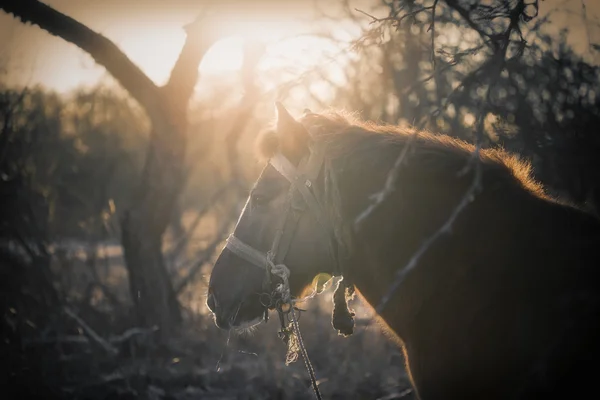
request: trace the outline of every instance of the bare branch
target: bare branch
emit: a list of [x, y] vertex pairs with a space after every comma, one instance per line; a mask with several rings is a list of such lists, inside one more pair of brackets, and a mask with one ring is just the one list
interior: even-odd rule
[[227, 236], [229, 232], [230, 227], [228, 223], [225, 223], [215, 237], [214, 241], [206, 248], [202, 252], [199, 259], [195, 263], [190, 269], [188, 273], [178, 284], [174, 285], [176, 294], [180, 294], [183, 289], [194, 279], [197, 274], [201, 269], [210, 259], [213, 255], [218, 246]]
[[[436, 241], [445, 235], [451, 233], [454, 222], [466, 207], [482, 189], [482, 169], [480, 159], [480, 152], [483, 142], [484, 122], [491, 99], [491, 91], [505, 67], [512, 32], [516, 31], [520, 35], [521, 44], [525, 43], [519, 24], [522, 18], [527, 20], [530, 16], [524, 16], [526, 4], [521, 0], [511, 9], [506, 5], [506, 13], [510, 21], [506, 30], [499, 35], [489, 35], [481, 30], [470, 17], [469, 11], [465, 10], [454, 0], [445, 0], [448, 5], [458, 11], [469, 24], [484, 37], [490, 38], [494, 47], [494, 54], [474, 71], [469, 74], [461, 83], [445, 100], [445, 104], [449, 104], [449, 99], [461, 88], [466, 86], [468, 81], [474, 79], [483, 71], [489, 72], [486, 96], [480, 104], [475, 135], [475, 147], [471, 158], [460, 174], [468, 173], [474, 167], [473, 181], [444, 224], [423, 242], [404, 267], [398, 270], [394, 280], [376, 308], [377, 314], [381, 313], [395, 292], [402, 284], [407, 276], [416, 268], [420, 259]], [[355, 229], [360, 229], [360, 227], [376, 208], [380, 206], [395, 189], [395, 185], [408, 145], [407, 144], [389, 172], [383, 190], [375, 195], [375, 201], [355, 219]], [[438, 0], [433, 3], [432, 24], [434, 24], [435, 6], [436, 8]], [[537, 1], [535, 4], [537, 16]], [[432, 48], [434, 43], [432, 37]]]
[[587, 13], [587, 8], [585, 2], [585, 0], [581, 0], [581, 5], [582, 19], [585, 27], [587, 43], [588, 43], [588, 51], [591, 55], [592, 53], [592, 46], [593, 42], [592, 42]]
[[357, 8], [354, 9], [354, 10], [372, 19], [371, 23], [386, 21], [394, 20], [394, 18], [390, 17], [382, 18], [378, 18], [364, 11]]
[[54, 35], [74, 44], [89, 54], [99, 64], [105, 67], [108, 71], [147, 111], [151, 115], [158, 110], [157, 95], [157, 87], [112, 41], [75, 20], [36, 0], [0, 0], [0, 8], [24, 22], [34, 24]]
[[491, 36], [485, 32], [472, 20], [470, 16], [469, 11], [464, 8], [459, 4], [458, 0], [445, 0], [446, 4], [450, 7], [457, 11], [462, 18], [463, 18], [470, 28], [477, 32], [484, 41]]
[[256, 68], [266, 48], [262, 43], [250, 42], [244, 46], [243, 64], [241, 70], [241, 76], [244, 89], [244, 95], [240, 102], [238, 109], [238, 113], [231, 127], [225, 137], [227, 157], [231, 168], [233, 181], [241, 188], [241, 170], [237, 153], [237, 145], [241, 136], [245, 131], [245, 127], [251, 118], [256, 105], [259, 94], [259, 90], [255, 82]]
[[400, 17], [397, 16], [397, 13], [393, 13], [389, 16], [384, 18], [378, 18], [371, 15], [359, 9], [355, 8], [355, 12], [356, 11], [365, 15], [372, 19], [371, 24], [375, 23], [384, 22], [392, 22], [392, 26], [399, 29], [403, 20], [409, 17], [413, 17], [420, 13], [425, 11], [432, 10], [435, 12], [435, 8], [437, 4], [437, 0], [436, 0], [433, 6], [429, 6], [420, 8], [414, 11], [409, 12], [405, 14]]
[[99, 335], [84, 321], [71, 310], [65, 306], [64, 310], [67, 315], [77, 322], [84, 331], [89, 338], [91, 339], [107, 352], [111, 355], [118, 355], [118, 350]]
[[404, 162], [412, 143], [418, 135], [418, 130], [415, 130], [414, 134], [411, 135], [387, 176], [384, 188], [379, 192], [371, 196], [375, 200], [361, 213], [356, 218], [354, 222], [355, 231], [360, 231], [364, 223], [371, 215], [386, 199], [390, 194], [396, 190], [396, 184], [401, 166]]
[[159, 329], [157, 326], [154, 326], [150, 328], [144, 328], [136, 327], [126, 330], [123, 334], [116, 336], [112, 336], [109, 341], [114, 344], [119, 344], [124, 342], [130, 339], [135, 336], [147, 335], [151, 334], [155, 332]]
[[31, 347], [36, 345], [40, 345], [62, 343], [67, 343], [71, 344], [76, 343], [89, 345], [89, 341], [88, 337], [84, 336], [76, 335], [65, 335], [67, 336], [62, 336], [46, 338], [37, 338], [29, 339], [27, 338], [23, 339], [23, 345], [26, 347]]
[[[482, 188], [481, 182], [482, 168], [478, 161], [475, 168], [474, 178], [471, 184], [444, 224], [433, 234], [426, 239], [410, 259], [406, 266], [398, 270], [394, 280], [376, 308], [377, 315], [381, 313], [395, 292], [402, 284], [406, 278], [416, 267], [421, 258], [435, 242], [445, 235], [452, 233], [452, 227], [456, 219], [473, 200], [478, 193]], [[480, 146], [477, 144], [471, 160], [475, 159], [479, 160], [479, 154]], [[470, 161], [467, 167], [473, 163]]]
[[428, 31], [431, 31], [431, 56], [433, 71], [435, 73], [436, 66], [435, 49], [435, 24], [436, 8], [439, 0], [435, 0], [432, 9], [431, 22]]
[[186, 26], [185, 29], [187, 34], [186, 41], [172, 70], [168, 81], [165, 87], [171, 99], [176, 99], [176, 107], [181, 107], [185, 110], [199, 77], [199, 64], [207, 51], [213, 45], [216, 40], [214, 30], [206, 29], [202, 23], [202, 14], [194, 22]]
[[202, 218], [210, 209], [213, 204], [214, 204], [236, 184], [234, 183], [230, 183], [225, 185], [212, 194], [205, 204], [198, 211], [190, 227], [184, 235], [182, 235], [172, 249], [169, 256], [171, 262], [175, 262], [174, 261], [189, 242], [189, 240], [192, 236]]

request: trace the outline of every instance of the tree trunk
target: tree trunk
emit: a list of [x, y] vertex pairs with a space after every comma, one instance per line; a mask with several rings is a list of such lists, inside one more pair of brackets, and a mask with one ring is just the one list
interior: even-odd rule
[[124, 254], [129, 276], [130, 290], [138, 319], [137, 323], [144, 327], [158, 326], [161, 331], [161, 336], [166, 337], [172, 328], [182, 321], [178, 302], [167, 272], [162, 250], [163, 235], [168, 225], [182, 186], [184, 166], [184, 153], [186, 138], [184, 129], [185, 124], [171, 124], [169, 141], [159, 140], [167, 136], [155, 134], [152, 140], [141, 180], [130, 208], [125, 214], [121, 225]]
[[145, 110], [151, 122], [152, 129], [148, 154], [139, 186], [135, 190], [132, 203], [122, 219], [122, 243], [129, 276], [131, 293], [139, 324], [145, 327], [158, 326], [163, 339], [168, 337], [170, 330], [182, 320], [177, 299], [165, 267], [162, 251], [162, 239], [182, 186], [187, 128], [187, 107], [198, 78], [198, 67], [205, 53], [215, 40], [210, 31], [204, 29], [198, 20], [186, 27], [187, 39], [166, 85], [160, 89], [110, 40], [73, 19], [36, 0], [0, 0], [0, 9], [15, 16], [25, 23], [35, 24], [50, 33], [76, 45], [89, 54], [113, 76]]
[[161, 335], [168, 335], [172, 328], [181, 322], [180, 308], [166, 270], [161, 250], [162, 234], [159, 229], [150, 227], [150, 231], [144, 232], [143, 211], [133, 210], [123, 222], [122, 241], [129, 277], [130, 290], [138, 319], [137, 323], [144, 327], [156, 326], [161, 327]]

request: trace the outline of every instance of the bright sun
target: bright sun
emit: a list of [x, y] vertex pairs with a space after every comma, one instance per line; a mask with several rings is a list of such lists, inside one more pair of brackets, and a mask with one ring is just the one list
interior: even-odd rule
[[215, 43], [206, 55], [200, 67], [201, 71], [206, 73], [240, 69], [242, 63], [243, 45], [248, 41], [255, 41], [263, 43], [266, 47], [266, 51], [259, 64], [259, 68], [265, 70], [290, 66], [299, 67], [307, 67], [314, 66], [325, 56], [339, 50], [338, 46], [328, 39], [309, 34], [309, 27], [305, 24], [290, 20], [284, 20], [246, 21], [238, 19], [224, 24], [222, 39]]
[[[211, 75], [232, 72], [240, 69], [242, 65], [244, 44], [248, 41], [258, 41], [264, 43], [266, 48], [258, 67], [262, 70], [291, 67], [296, 68], [308, 68], [317, 64], [325, 57], [339, 51], [339, 47], [331, 41], [327, 39], [308, 34], [301, 34], [307, 30], [292, 23], [283, 23], [273, 24], [263, 23], [259, 24], [255, 23], [242, 26], [236, 26], [235, 30], [229, 29], [209, 50], [205, 55], [200, 66], [200, 71], [204, 74]], [[150, 31], [146, 32], [141, 31], [134, 37], [125, 35], [118, 43], [125, 53], [147, 73], [149, 77], [159, 84], [165, 83], [181, 49], [185, 41], [184, 32], [180, 29], [176, 30], [171, 27], [160, 28], [156, 27]]]
[[240, 69], [243, 61], [243, 47], [247, 40], [257, 40], [266, 44], [266, 52], [259, 65], [260, 69], [267, 70], [289, 66], [302, 67], [309, 67], [318, 63], [321, 58], [340, 49], [328, 40], [307, 35], [285, 38], [281, 35], [254, 35], [250, 38], [237, 35], [222, 39], [215, 43], [207, 53], [200, 66], [200, 71], [206, 73], [215, 73]]

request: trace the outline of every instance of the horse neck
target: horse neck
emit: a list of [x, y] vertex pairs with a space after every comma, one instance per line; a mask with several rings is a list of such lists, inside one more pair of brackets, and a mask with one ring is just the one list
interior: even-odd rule
[[[394, 279], [397, 271], [407, 265], [411, 256], [415, 253], [422, 242], [441, 226], [468, 187], [470, 177], [457, 178], [455, 173], [425, 168], [415, 157], [410, 157], [407, 164], [401, 167], [396, 184], [396, 189], [388, 193], [384, 201], [375, 208], [352, 235], [348, 250], [350, 255], [343, 272], [348, 275], [360, 293], [371, 306], [376, 307]], [[403, 147], [395, 144], [395, 151], [385, 150], [377, 156], [357, 153], [347, 159], [339, 174], [340, 217], [346, 226], [346, 230], [354, 230], [353, 224], [357, 217], [373, 203], [372, 195], [383, 189], [389, 172]], [[393, 330], [402, 337], [407, 317], [419, 307], [409, 291], [400, 290], [393, 300], [393, 305], [383, 312], [382, 317]], [[411, 280], [417, 279], [421, 285], [418, 273]]]

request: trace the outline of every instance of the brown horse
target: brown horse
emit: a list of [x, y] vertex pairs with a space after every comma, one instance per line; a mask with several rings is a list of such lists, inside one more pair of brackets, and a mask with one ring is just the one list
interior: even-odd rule
[[[600, 284], [598, 264], [600, 260], [600, 225], [598, 219], [579, 209], [547, 196], [542, 187], [531, 179], [529, 165], [501, 150], [485, 149], [480, 152], [481, 191], [456, 219], [450, 232], [432, 244], [378, 316], [404, 350], [412, 382], [420, 399], [521, 399], [578, 398], [597, 391], [595, 379], [600, 378]], [[449, 137], [395, 127], [363, 123], [335, 113], [319, 114], [307, 113], [297, 121], [279, 105], [277, 128], [260, 139], [261, 155], [270, 160], [256, 182], [228, 245], [222, 252], [212, 271], [207, 302], [219, 327], [226, 329], [245, 327], [259, 323], [275, 305], [273, 288], [282, 282], [269, 271], [278, 263], [288, 267], [291, 294], [298, 297], [320, 272], [343, 276], [344, 286], [335, 293], [334, 326], [346, 335], [353, 331], [344, 296], [355, 286], [362, 299], [376, 307], [399, 270], [405, 266], [423, 241], [439, 229], [462, 198], [473, 179], [473, 168], [462, 174], [473, 153], [474, 146]], [[373, 202], [372, 195], [380, 191], [392, 166], [406, 146], [410, 146], [398, 173], [394, 188], [356, 230], [354, 220]]]

